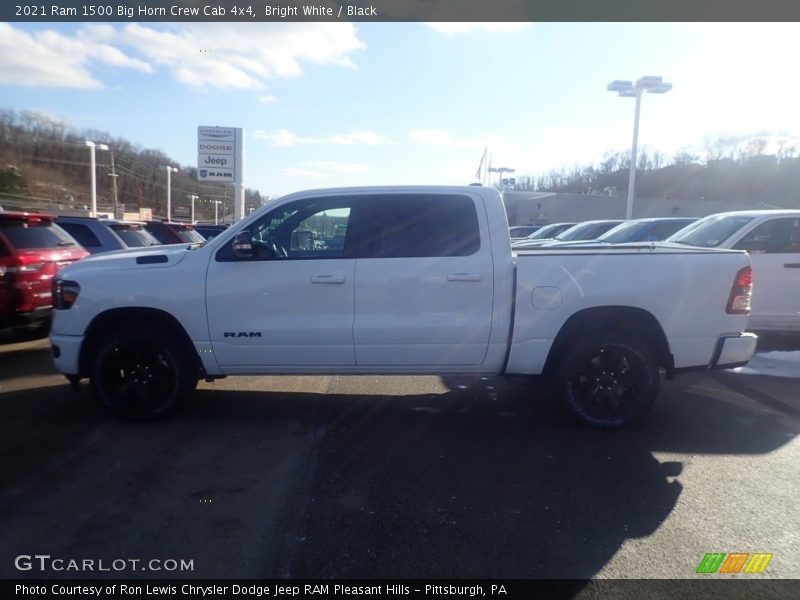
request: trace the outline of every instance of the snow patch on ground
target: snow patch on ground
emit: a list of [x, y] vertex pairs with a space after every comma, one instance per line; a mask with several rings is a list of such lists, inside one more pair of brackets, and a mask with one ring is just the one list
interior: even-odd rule
[[764, 375], [778, 377], [787, 377], [800, 379], [800, 351], [772, 351], [768, 352], [760, 352], [756, 353], [746, 366], [731, 369], [732, 372], [745, 375]]

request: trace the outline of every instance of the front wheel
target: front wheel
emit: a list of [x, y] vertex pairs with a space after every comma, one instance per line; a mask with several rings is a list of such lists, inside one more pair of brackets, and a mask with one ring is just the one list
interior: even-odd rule
[[567, 354], [556, 374], [555, 384], [557, 392], [569, 410], [580, 420], [593, 426], [605, 428], [619, 428], [627, 425], [646, 414], [651, 408], [657, 396], [660, 383], [660, 376], [657, 363], [644, 344], [632, 337], [611, 335], [591, 336], [576, 343]]
[[171, 412], [195, 389], [197, 381], [196, 363], [175, 336], [161, 330], [125, 328], [115, 331], [98, 346], [91, 373], [91, 379], [95, 395], [112, 413], [125, 418], [147, 420], [158, 418]]

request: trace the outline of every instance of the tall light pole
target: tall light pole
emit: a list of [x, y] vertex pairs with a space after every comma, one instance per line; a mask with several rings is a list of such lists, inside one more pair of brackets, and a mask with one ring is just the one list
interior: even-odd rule
[[215, 207], [215, 225], [219, 224], [218, 223], [218, 208], [220, 203], [221, 205], [221, 201], [217, 200], [214, 201]]
[[193, 225], [194, 224], [195, 220], [195, 202], [199, 197], [196, 195], [191, 194], [187, 196], [189, 197], [191, 201], [191, 206], [190, 221]]
[[500, 183], [500, 187], [502, 192], [502, 175], [505, 173], [514, 173], [516, 169], [512, 168], [502, 167], [498, 167], [496, 168], [489, 168], [489, 172], [494, 172], [498, 173], [498, 183]]
[[114, 210], [114, 218], [121, 219], [123, 218], [123, 214], [120, 213], [119, 207], [118, 196], [117, 179], [118, 175], [115, 171], [114, 152], [110, 150], [110, 161], [111, 173], [108, 174], [112, 179], [113, 202]]
[[166, 169], [167, 178], [166, 197], [167, 201], [166, 212], [167, 222], [171, 221], [171, 172], [178, 172], [177, 168], [167, 165], [160, 167]]
[[89, 148], [90, 154], [90, 169], [91, 173], [90, 177], [91, 187], [91, 217], [96, 217], [97, 211], [96, 171], [96, 149], [105, 150], [109, 149], [107, 145], [103, 144], [97, 144], [93, 141], [85, 140], [85, 145]]
[[607, 90], [618, 92], [619, 96], [626, 97], [635, 97], [636, 100], [629, 180], [626, 213], [626, 220], [632, 219], [635, 180], [639, 119], [641, 100], [643, 92], [664, 94], [672, 89], [672, 83], [664, 83], [661, 76], [646, 76], [639, 79], [634, 83], [626, 80], [616, 80], [607, 85]]

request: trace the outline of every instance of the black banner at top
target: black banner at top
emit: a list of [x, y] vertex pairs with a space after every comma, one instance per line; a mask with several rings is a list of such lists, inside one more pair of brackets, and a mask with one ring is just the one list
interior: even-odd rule
[[224, 22], [351, 21], [377, 22], [406, 21], [432, 22], [599, 21], [800, 21], [800, 2], [794, 0], [630, 0], [304, 0], [7, 0], [0, 4], [0, 22]]

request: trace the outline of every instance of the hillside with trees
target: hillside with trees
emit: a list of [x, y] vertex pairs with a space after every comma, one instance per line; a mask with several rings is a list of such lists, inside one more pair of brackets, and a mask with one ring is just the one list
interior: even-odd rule
[[[96, 151], [98, 207], [113, 207], [112, 152], [116, 177], [118, 202], [124, 206], [126, 212], [138, 212], [139, 208], [151, 208], [154, 216], [164, 216], [166, 212], [166, 165], [178, 167], [179, 171], [171, 175], [171, 200], [174, 213], [189, 206], [189, 195], [196, 195], [195, 216], [198, 221], [214, 221], [214, 201], [221, 201], [219, 216], [221, 221], [224, 212], [229, 222], [233, 211], [233, 186], [198, 181], [196, 167], [178, 164], [161, 151], [139, 147], [127, 140], [102, 131], [90, 130], [79, 131], [60, 121], [43, 114], [28, 111], [0, 110], [0, 205], [7, 209], [48, 210], [81, 210], [91, 204], [89, 151], [84, 142], [88, 140], [108, 145], [110, 151]], [[245, 213], [251, 208], [258, 208], [266, 201], [258, 191], [247, 189]]]
[[[761, 203], [788, 208], [800, 208], [800, 161], [796, 147], [785, 142], [778, 143], [774, 153], [766, 154], [767, 138], [763, 136], [744, 136], [740, 137], [721, 137], [709, 142], [700, 154], [681, 152], [668, 161], [661, 153], [642, 151], [637, 158], [636, 196], [646, 198], [665, 198], [683, 200], [710, 200]], [[517, 176], [515, 190], [586, 194], [612, 191], [619, 195], [627, 194], [630, 162], [630, 152], [607, 153], [598, 166], [578, 166], [535, 176]]]
[[[76, 129], [47, 115], [28, 111], [0, 110], [0, 207], [20, 209], [82, 210], [91, 204], [89, 152], [83, 141], [88, 140], [108, 145], [113, 154], [118, 202], [129, 212], [138, 212], [139, 208], [151, 208], [156, 216], [166, 215], [166, 175], [164, 165], [176, 166], [180, 170], [171, 176], [173, 211], [189, 206], [188, 195], [198, 196], [195, 206], [196, 220], [214, 221], [214, 201], [220, 201], [220, 219], [225, 215], [229, 222], [233, 209], [232, 186], [197, 181], [196, 167], [178, 164], [161, 151], [139, 147], [127, 140], [102, 131]], [[789, 141], [772, 142], [765, 134], [736, 137], [721, 137], [707, 142], [703, 150], [696, 154], [681, 152], [668, 159], [662, 153], [642, 150], [637, 161], [636, 193], [638, 197], [749, 202], [800, 209], [800, 158], [797, 147]], [[607, 153], [598, 165], [578, 166], [536, 175], [517, 176], [515, 189], [525, 191], [623, 195], [627, 193], [630, 158], [629, 151]], [[111, 152], [96, 151], [98, 207], [113, 207]], [[266, 200], [258, 191], [247, 189], [245, 213], [262, 205]]]

